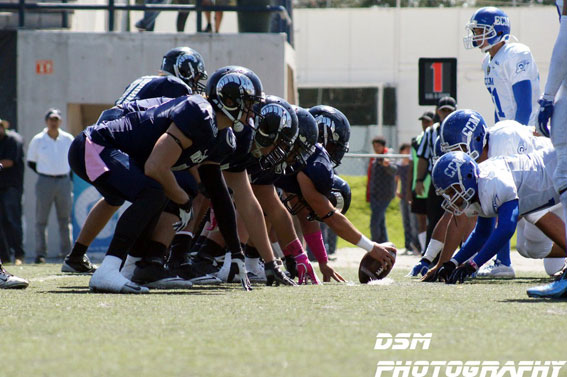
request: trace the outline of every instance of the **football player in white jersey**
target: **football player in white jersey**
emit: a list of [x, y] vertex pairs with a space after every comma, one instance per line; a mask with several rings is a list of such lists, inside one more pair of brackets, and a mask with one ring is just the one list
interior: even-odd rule
[[492, 98], [495, 108], [495, 122], [511, 119], [525, 125], [535, 125], [537, 114], [537, 101], [540, 93], [538, 69], [530, 50], [525, 44], [511, 42], [510, 27], [510, 18], [501, 10], [494, 7], [485, 7], [477, 10], [466, 27], [468, 34], [464, 39], [465, 49], [479, 48], [486, 53], [482, 66], [485, 77], [485, 84]]
[[[478, 48], [486, 53], [482, 66], [485, 84], [492, 98], [495, 108], [495, 123], [502, 120], [514, 120], [525, 125], [535, 125], [537, 114], [537, 100], [540, 94], [538, 69], [529, 48], [523, 44], [510, 42], [511, 37], [510, 18], [501, 10], [494, 7], [485, 7], [479, 9], [474, 13], [466, 27], [468, 34], [464, 39], [465, 49]], [[510, 259], [510, 251], [509, 246], [498, 252], [494, 265], [490, 266], [479, 274], [497, 277], [501, 274], [507, 276], [514, 274]]]
[[[443, 265], [439, 273], [445, 275], [447, 283], [463, 282], [477, 271], [479, 267], [488, 261], [501, 246], [513, 235], [520, 217], [549, 206], [559, 201], [559, 196], [553, 185], [553, 175], [556, 165], [556, 158], [554, 148], [545, 148], [529, 154], [490, 158], [479, 165], [465, 152], [450, 152], [441, 157], [434, 167], [432, 177], [436, 189], [445, 199], [443, 205], [445, 209], [456, 215], [478, 216], [476, 227], [458, 253], [448, 262]], [[555, 248], [555, 252], [565, 255], [562, 248]], [[496, 217], [498, 217], [498, 226], [494, 228]]]
[[[567, 2], [559, 0], [556, 3], [560, 18], [560, 26], [558, 35], [553, 49], [547, 82], [542, 96], [539, 101], [540, 107], [537, 125], [538, 130], [542, 135], [550, 137], [550, 130], [548, 124], [551, 118], [551, 139], [556, 150], [557, 158], [557, 167], [554, 178], [556, 188], [559, 193], [565, 212], [567, 204]], [[567, 292], [567, 275], [565, 272], [558, 281], [544, 286], [528, 289], [528, 295], [534, 297], [550, 297], [555, 298], [564, 297]]]
[[[482, 115], [475, 111], [463, 109], [451, 114], [442, 125], [440, 133], [440, 144], [442, 152], [457, 151], [462, 151], [467, 153], [479, 163], [493, 157], [530, 153], [542, 148], [551, 148], [551, 144], [548, 139], [533, 136], [531, 129], [527, 127], [522, 127], [517, 122], [509, 120], [499, 122], [492, 128], [488, 130]], [[523, 256], [538, 259], [546, 257], [550, 254], [552, 243], [537, 227], [545, 227], [547, 232], [556, 231], [562, 227], [561, 218], [548, 209], [525, 216], [528, 220], [521, 219], [518, 234], [518, 249]], [[461, 241], [466, 239], [477, 220], [463, 216], [457, 220], [450, 221], [446, 234], [442, 255], [438, 263], [426, 276], [427, 281], [434, 280], [439, 267], [448, 260]], [[561, 269], [564, 264], [564, 258], [545, 258], [544, 263], [547, 272], [552, 275]], [[452, 217], [451, 213], [447, 212], [444, 216]], [[433, 260], [436, 256], [429, 257], [428, 261]], [[548, 245], [535, 247], [534, 244], [541, 245]], [[544, 250], [539, 253], [535, 250]], [[555, 250], [554, 255], [559, 253]]]

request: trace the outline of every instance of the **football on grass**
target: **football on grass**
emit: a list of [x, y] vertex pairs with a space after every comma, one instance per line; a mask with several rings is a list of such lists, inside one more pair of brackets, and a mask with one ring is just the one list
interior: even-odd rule
[[[385, 277], [389, 274], [393, 266], [388, 267], [383, 265], [382, 263], [371, 257], [369, 253], [366, 253], [362, 259], [360, 263], [359, 268], [358, 275], [360, 283], [365, 284], [369, 283], [370, 281], [383, 279]], [[390, 246], [395, 247], [393, 243], [385, 243], [381, 245], [386, 245]], [[397, 252], [393, 252], [394, 262], [395, 264], [396, 253]]]

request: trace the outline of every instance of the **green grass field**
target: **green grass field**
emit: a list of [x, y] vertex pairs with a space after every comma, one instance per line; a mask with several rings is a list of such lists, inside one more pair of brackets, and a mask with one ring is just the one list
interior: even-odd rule
[[[414, 360], [498, 360], [565, 360], [567, 302], [532, 300], [525, 295], [525, 288], [547, 280], [535, 272], [512, 281], [485, 280], [458, 286], [418, 283], [402, 276], [408, 271], [396, 268], [390, 276], [394, 281], [389, 285], [360, 286], [355, 284], [272, 288], [257, 286], [249, 293], [240, 290], [237, 285], [194, 288], [186, 291], [157, 291], [141, 296], [88, 293], [88, 276], [69, 276], [59, 273], [60, 265], [49, 264], [41, 266], [8, 267], [13, 273], [31, 279], [30, 287], [23, 291], [0, 291], [0, 322], [1, 376], [354, 376], [375, 376], [377, 361]], [[373, 350], [378, 332], [395, 333], [405, 332], [434, 333], [429, 350], [381, 351]], [[349, 280], [355, 280], [355, 268], [340, 269]], [[567, 366], [560, 375], [567, 376]]]

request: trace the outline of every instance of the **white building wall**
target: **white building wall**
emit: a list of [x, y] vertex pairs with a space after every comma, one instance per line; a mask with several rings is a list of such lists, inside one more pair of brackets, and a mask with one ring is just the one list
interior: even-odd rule
[[[458, 79], [457, 98], [460, 108], [473, 108], [481, 112], [489, 123], [493, 122], [493, 106], [488, 93], [484, 87], [481, 66], [483, 55], [479, 50], [465, 50], [463, 44], [464, 26], [474, 11], [470, 8], [363, 8], [359, 9], [298, 9], [294, 11], [295, 25], [295, 45], [297, 57], [297, 80], [299, 86], [366, 86], [373, 84], [388, 83], [397, 87], [398, 108], [397, 113], [399, 142], [409, 141], [421, 129], [417, 119], [424, 111], [433, 108], [418, 106], [418, 58], [423, 57], [456, 57], [458, 61], [457, 75]], [[540, 71], [542, 89], [547, 76], [550, 57], [558, 27], [557, 13], [554, 7], [504, 8], [511, 18], [513, 34], [530, 47]]]

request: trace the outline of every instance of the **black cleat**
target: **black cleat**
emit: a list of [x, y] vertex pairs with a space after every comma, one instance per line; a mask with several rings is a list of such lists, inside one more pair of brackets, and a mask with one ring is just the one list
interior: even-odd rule
[[150, 259], [143, 259], [137, 263], [131, 280], [135, 283], [149, 288], [164, 289], [186, 289], [192, 287], [192, 282], [176, 275], [165, 269], [160, 258], [154, 258]]
[[61, 270], [62, 272], [73, 273], [93, 273], [97, 270], [97, 266], [93, 265], [86, 254], [81, 257], [72, 257], [68, 254], [65, 258]]

